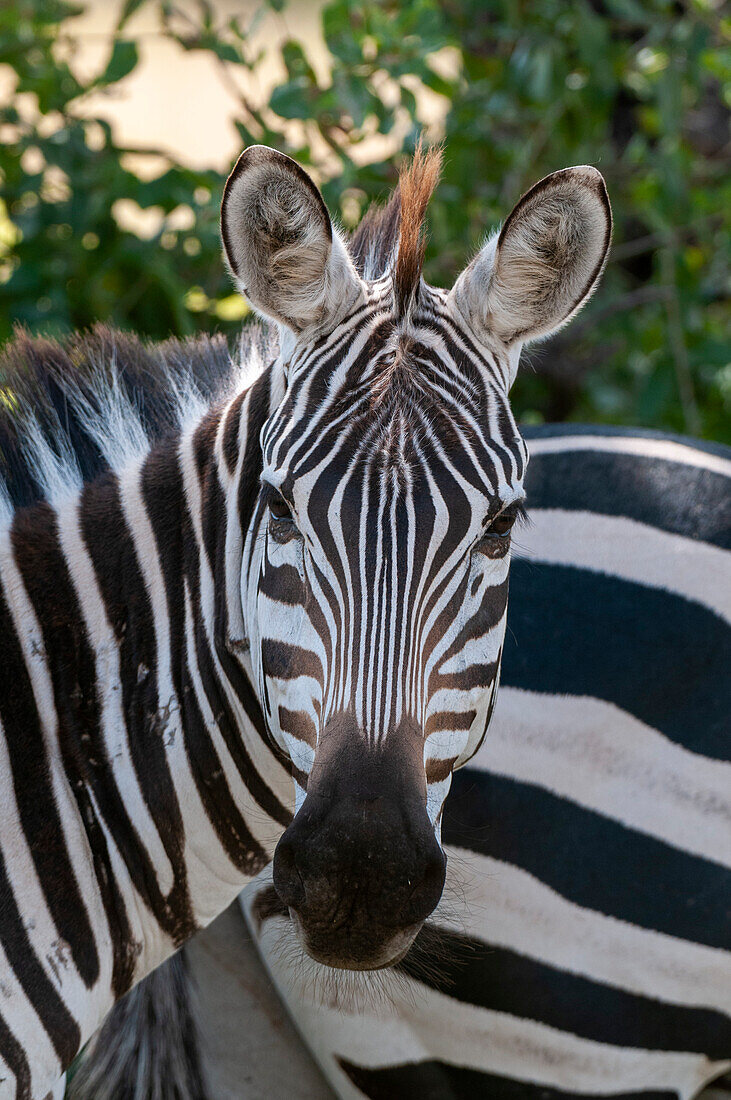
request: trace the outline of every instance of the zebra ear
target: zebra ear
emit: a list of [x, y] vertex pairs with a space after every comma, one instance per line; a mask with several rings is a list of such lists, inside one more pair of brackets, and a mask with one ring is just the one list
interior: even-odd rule
[[478, 333], [485, 330], [507, 345], [548, 336], [569, 320], [591, 296], [604, 266], [611, 238], [612, 216], [605, 184], [600, 172], [589, 165], [560, 170], [540, 181], [521, 198], [496, 237], [491, 238], [457, 281], [449, 296]]
[[221, 232], [226, 259], [239, 287], [257, 309], [297, 331], [326, 321], [353, 298], [360, 284], [346, 248], [335, 231], [319, 190], [299, 165], [286, 155], [264, 146], [251, 146], [242, 153], [226, 183], [221, 207]]

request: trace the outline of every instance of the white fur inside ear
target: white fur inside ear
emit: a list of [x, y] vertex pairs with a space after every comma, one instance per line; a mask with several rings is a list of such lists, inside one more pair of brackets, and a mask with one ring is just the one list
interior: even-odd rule
[[455, 303], [478, 334], [489, 335], [508, 345], [550, 335], [569, 320], [590, 297], [598, 281], [608, 250], [611, 234], [611, 213], [603, 179], [594, 167], [584, 166], [555, 173], [539, 183], [521, 199], [498, 235], [491, 238], [461, 276], [451, 292]]
[[240, 288], [259, 311], [297, 331], [327, 320], [333, 304], [352, 298], [353, 284], [359, 282], [346, 248], [333, 228], [322, 198], [309, 177], [289, 158], [265, 147], [253, 147], [244, 151], [227, 184], [223, 199], [221, 227], [226, 258]]

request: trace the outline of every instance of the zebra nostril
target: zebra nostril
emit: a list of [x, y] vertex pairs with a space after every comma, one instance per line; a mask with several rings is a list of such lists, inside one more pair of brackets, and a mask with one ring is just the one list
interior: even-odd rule
[[291, 842], [283, 838], [277, 846], [274, 857], [273, 866], [273, 879], [275, 888], [280, 899], [285, 906], [296, 911], [303, 907], [305, 900], [305, 891], [301, 876], [297, 867], [294, 846]]

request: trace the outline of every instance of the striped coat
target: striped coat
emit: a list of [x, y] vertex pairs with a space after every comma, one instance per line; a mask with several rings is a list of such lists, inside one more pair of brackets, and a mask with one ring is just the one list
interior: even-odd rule
[[[262, 715], [244, 666], [235, 662], [220, 634], [225, 578], [212, 583], [224, 561], [208, 540], [225, 533], [227, 513], [239, 527], [238, 497], [223, 494], [233, 477], [213, 440], [236, 436], [245, 456], [247, 429], [255, 441], [272, 393], [272, 370], [248, 389], [223, 340], [176, 343], [150, 349], [135, 338], [101, 328], [62, 344], [19, 337], [5, 352], [0, 371], [12, 397], [0, 410], [0, 442], [7, 493], [15, 510], [0, 528], [0, 980], [0, 1098], [40, 1100], [121, 995], [224, 908], [247, 880], [270, 862], [277, 836], [292, 817], [290, 770], [264, 737]], [[247, 364], [261, 370], [253, 329], [244, 346]]]

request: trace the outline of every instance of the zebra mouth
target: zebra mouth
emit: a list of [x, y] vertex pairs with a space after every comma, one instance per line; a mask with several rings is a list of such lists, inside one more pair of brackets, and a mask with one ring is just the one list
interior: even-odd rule
[[334, 969], [354, 971], [377, 971], [392, 968], [403, 960], [411, 948], [422, 926], [421, 921], [395, 934], [390, 933], [385, 943], [380, 942], [380, 937], [374, 934], [367, 939], [363, 936], [349, 936], [347, 930], [331, 930], [320, 928], [315, 934], [306, 929], [296, 911], [290, 908], [289, 913], [291, 923], [301, 948], [314, 962]]
[[348, 963], [347, 964], [337, 961], [331, 960], [324, 964], [333, 968], [346, 970], [366, 972], [385, 970], [389, 969], [397, 965], [406, 957], [412, 945], [410, 944], [389, 961], [378, 964], [371, 965]]

